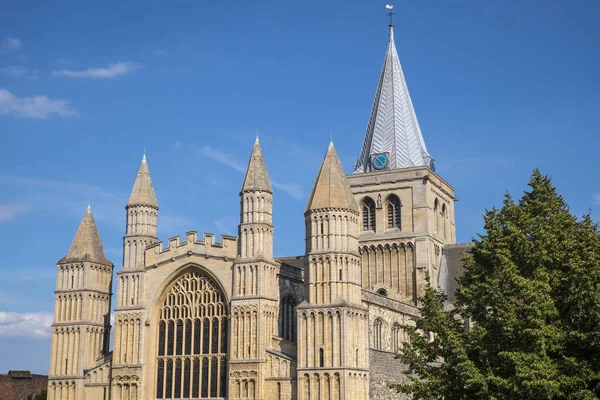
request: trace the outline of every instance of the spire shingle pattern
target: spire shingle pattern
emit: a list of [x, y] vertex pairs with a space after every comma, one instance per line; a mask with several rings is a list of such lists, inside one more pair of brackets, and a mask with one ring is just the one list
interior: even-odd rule
[[389, 41], [383, 67], [362, 148], [360, 155], [355, 166], [355, 173], [368, 172], [372, 171], [371, 156], [376, 154], [387, 153], [389, 158], [388, 168], [395, 169], [421, 165], [429, 166], [432, 158], [427, 151], [410, 96], [394, 42], [393, 26], [390, 26]]

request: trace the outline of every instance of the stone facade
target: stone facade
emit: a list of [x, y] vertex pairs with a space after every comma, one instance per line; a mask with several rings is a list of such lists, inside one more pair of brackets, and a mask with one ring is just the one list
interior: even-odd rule
[[[405, 379], [395, 355], [407, 339], [405, 328], [413, 323], [426, 275], [447, 286], [446, 258], [441, 249], [455, 242], [454, 189], [435, 172], [433, 160], [427, 152], [410, 101], [396, 107], [386, 93], [409, 100], [390, 29], [390, 42], [357, 173], [346, 175], [332, 143], [328, 148], [305, 211], [306, 254], [282, 259], [273, 257], [273, 191], [258, 138], [254, 144], [240, 196], [238, 237], [189, 232], [183, 237], [174, 237], [163, 243], [158, 240], [159, 209], [146, 158], [142, 160], [126, 209], [122, 267], [117, 272], [113, 351], [109, 351], [113, 263], [106, 259], [91, 210], [87, 210], [67, 256], [58, 263], [49, 384], [49, 400], [97, 400], [197, 399], [332, 400], [403, 399], [387, 385]], [[375, 126], [380, 121], [394, 121], [383, 128]], [[395, 158], [386, 159], [392, 150]]]

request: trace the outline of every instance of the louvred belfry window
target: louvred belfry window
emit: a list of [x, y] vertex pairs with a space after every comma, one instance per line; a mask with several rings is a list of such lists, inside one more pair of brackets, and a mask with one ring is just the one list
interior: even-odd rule
[[156, 399], [178, 399], [199, 398], [222, 399], [227, 397], [227, 330], [228, 318], [224, 295], [213, 280], [199, 271], [192, 271], [186, 273], [177, 279], [170, 288], [161, 308], [158, 324], [158, 333]]
[[374, 231], [376, 230], [375, 219], [375, 210], [376, 212], [375, 202], [370, 198], [368, 197], [363, 200], [362, 207], [363, 231], [370, 231], [368, 230]]

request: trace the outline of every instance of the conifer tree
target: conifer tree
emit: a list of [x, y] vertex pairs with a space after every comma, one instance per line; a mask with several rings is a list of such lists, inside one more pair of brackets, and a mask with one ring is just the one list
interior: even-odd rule
[[564, 199], [551, 184], [550, 178], [535, 170], [529, 182], [529, 189], [517, 203], [506, 194], [502, 208], [486, 211], [484, 218], [485, 234], [479, 236], [469, 254], [465, 256], [465, 271], [460, 280], [453, 311], [444, 311], [444, 298], [428, 284], [422, 299], [422, 312], [414, 328], [409, 328], [410, 344], [405, 344], [398, 358], [409, 366], [410, 384], [395, 386], [398, 390], [413, 394], [415, 399], [496, 399], [501, 400], [600, 399], [600, 233], [588, 214], [579, 220], [571, 214]]

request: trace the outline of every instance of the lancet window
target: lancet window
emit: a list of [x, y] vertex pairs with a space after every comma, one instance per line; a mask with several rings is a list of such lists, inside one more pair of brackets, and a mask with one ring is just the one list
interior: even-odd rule
[[375, 223], [376, 209], [375, 202], [370, 198], [368, 197], [363, 200], [362, 205], [363, 229], [363, 231], [369, 231], [367, 230], [376, 231], [376, 221]]
[[375, 322], [374, 324], [373, 335], [373, 339], [374, 349], [378, 350], [382, 350], [382, 324], [383, 326], [382, 320], [378, 318]]
[[171, 287], [160, 310], [160, 317], [158, 325], [157, 372], [156, 399], [223, 398], [227, 397], [227, 308], [223, 294], [213, 280], [198, 271], [191, 271], [178, 278]]
[[401, 203], [399, 199], [396, 195], [391, 195], [388, 199], [387, 206], [388, 229], [395, 228], [401, 229]]
[[296, 342], [296, 301], [293, 296], [287, 295], [282, 299], [279, 310], [279, 331], [280, 336], [287, 340], [292, 342]]

